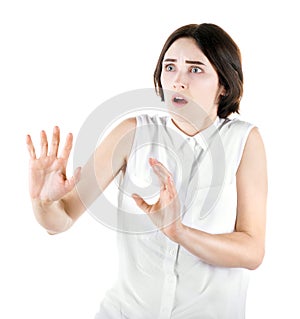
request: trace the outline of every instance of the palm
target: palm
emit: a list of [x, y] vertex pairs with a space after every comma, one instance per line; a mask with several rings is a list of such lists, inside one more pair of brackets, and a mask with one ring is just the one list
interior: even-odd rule
[[66, 193], [65, 188], [65, 180], [66, 182], [65, 173], [65, 164], [63, 160], [55, 158], [48, 157], [32, 160], [30, 162], [30, 194], [32, 198], [38, 198], [43, 199], [56, 200], [61, 197]]
[[68, 159], [72, 145], [72, 135], [68, 136], [65, 147], [63, 149], [61, 157], [57, 157], [57, 153], [59, 145], [59, 129], [54, 127], [51, 149], [48, 155], [48, 144], [46, 135], [43, 131], [41, 134], [41, 154], [39, 158], [36, 158], [34, 147], [29, 135], [27, 138], [27, 144], [30, 155], [29, 172], [29, 189], [31, 198], [35, 199], [36, 198], [43, 200], [47, 200], [54, 201], [60, 199], [74, 187], [76, 178], [72, 177], [69, 181], [66, 177], [66, 168]]
[[133, 196], [138, 206], [145, 212], [146, 212], [154, 224], [166, 234], [171, 233], [178, 228], [181, 224], [180, 208], [180, 204], [177, 193], [172, 176], [164, 166], [156, 160], [150, 158], [150, 164], [158, 177], [161, 183], [160, 198], [155, 204], [151, 205], [147, 204], [139, 195], [135, 194]]
[[[149, 209], [148, 214], [153, 223], [157, 225], [159, 229], [162, 229], [164, 233], [168, 233], [169, 229], [171, 231], [173, 227], [176, 227], [176, 223], [181, 220], [179, 220], [180, 215], [179, 214], [178, 203], [177, 198], [173, 198], [170, 196], [166, 196], [161, 193], [159, 201]], [[163, 197], [168, 197], [166, 198]]]

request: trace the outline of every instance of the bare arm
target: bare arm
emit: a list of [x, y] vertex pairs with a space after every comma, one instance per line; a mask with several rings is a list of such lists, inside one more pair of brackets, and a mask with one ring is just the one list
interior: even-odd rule
[[[30, 193], [34, 213], [38, 222], [51, 234], [59, 233], [69, 229], [88, 207], [102, 192], [125, 165], [132, 145], [135, 127], [135, 119], [127, 119], [118, 125], [103, 141], [97, 148], [86, 165], [81, 169], [76, 169], [74, 176], [68, 180], [66, 177], [66, 168], [68, 159], [72, 146], [72, 136], [70, 133], [68, 136], [60, 157], [57, 156], [60, 139], [59, 128], [55, 127], [53, 132], [51, 148], [48, 153], [48, 143], [45, 131], [41, 133], [41, 154], [39, 158], [36, 157], [35, 150], [31, 139], [29, 135], [27, 137], [27, 144], [30, 156]], [[80, 191], [80, 196], [78, 193], [78, 188]]]
[[210, 234], [187, 226], [181, 223], [180, 216], [177, 208], [177, 194], [171, 177], [161, 163], [151, 163], [155, 166], [162, 172], [157, 175], [166, 176], [168, 173], [168, 179], [160, 178], [164, 182], [166, 186], [162, 192], [166, 192], [163, 198], [167, 196], [172, 205], [164, 203], [162, 206], [167, 208], [167, 210], [160, 207], [155, 207], [146, 204], [140, 197], [134, 196], [137, 204], [153, 218], [156, 214], [156, 221], [159, 215], [167, 214], [176, 221], [169, 226], [161, 230], [171, 239], [184, 247], [193, 254], [197, 256], [203, 261], [209, 264], [224, 267], [241, 267], [250, 269], [254, 269], [258, 267], [262, 261], [264, 256], [264, 250], [266, 215], [267, 181], [267, 177], [266, 160], [264, 146], [260, 134], [256, 128], [250, 132], [237, 173], [237, 218], [235, 232], [224, 234]]

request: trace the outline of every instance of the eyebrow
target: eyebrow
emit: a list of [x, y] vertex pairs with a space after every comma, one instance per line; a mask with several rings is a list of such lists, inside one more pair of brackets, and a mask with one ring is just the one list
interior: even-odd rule
[[[204, 65], [205, 65], [204, 63], [200, 61], [186, 60], [185, 63], [189, 64]], [[163, 61], [164, 62], [177, 62], [177, 59], [168, 58]]]

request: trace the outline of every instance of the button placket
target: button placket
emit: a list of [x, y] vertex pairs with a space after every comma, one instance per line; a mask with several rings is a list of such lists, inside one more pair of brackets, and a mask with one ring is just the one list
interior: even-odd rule
[[175, 267], [177, 259], [177, 253], [179, 245], [171, 241], [169, 241], [166, 248], [166, 254], [164, 258], [164, 270], [165, 276], [163, 286], [160, 315], [159, 314], [159, 319], [167, 319], [171, 318], [171, 315], [173, 307], [176, 290], [177, 281], [177, 277], [175, 273]]

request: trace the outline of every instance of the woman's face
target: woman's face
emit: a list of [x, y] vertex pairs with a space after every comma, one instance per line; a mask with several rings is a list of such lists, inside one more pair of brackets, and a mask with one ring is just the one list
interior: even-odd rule
[[[178, 115], [188, 121], [192, 121], [199, 129], [204, 128], [204, 126], [215, 119], [217, 114], [219, 96], [224, 93], [224, 88], [219, 85], [219, 79], [215, 70], [210, 62], [197, 45], [194, 39], [190, 38], [180, 38], [174, 42], [166, 52], [164, 57], [161, 76], [161, 82], [166, 102], [170, 110]], [[193, 122], [196, 117], [198, 119], [197, 124]]]

